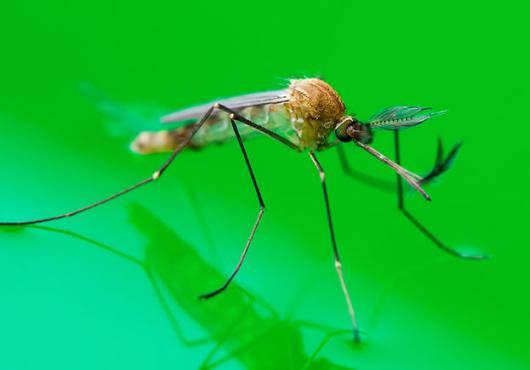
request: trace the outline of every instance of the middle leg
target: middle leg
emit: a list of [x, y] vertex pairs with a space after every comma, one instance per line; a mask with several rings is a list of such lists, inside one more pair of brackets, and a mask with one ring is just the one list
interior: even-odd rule
[[345, 298], [353, 329], [354, 339], [356, 342], [360, 342], [360, 334], [354, 310], [342, 272], [342, 267], [336, 242], [329, 202], [325, 178], [325, 173], [321, 165], [312, 150], [309, 155], [319, 173], [321, 181], [323, 192], [327, 215], [328, 224], [330, 231], [331, 239], [335, 262], [335, 266], [341, 286]]
[[259, 212], [251, 231], [250, 235], [237, 265], [232, 273], [225, 283], [219, 288], [209, 293], [204, 294], [199, 297], [201, 299], [208, 299], [220, 293], [226, 289], [237, 274], [245, 258], [256, 231], [263, 215], [265, 209], [265, 205], [256, 179], [249, 159], [242, 139], [234, 119], [237, 117], [232, 112], [230, 115], [231, 124], [246, 163], [259, 203]]

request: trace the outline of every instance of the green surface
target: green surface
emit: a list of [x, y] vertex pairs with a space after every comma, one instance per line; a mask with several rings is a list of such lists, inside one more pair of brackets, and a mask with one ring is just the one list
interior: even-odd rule
[[[528, 190], [528, 105], [529, 97], [527, 8], [514, 1], [487, 4], [483, 2], [297, 2], [271, 1], [263, 3], [100, 1], [90, 2], [3, 2], [0, 6], [0, 122], [2, 142], [0, 149], [0, 220], [20, 220], [70, 210], [101, 198], [152, 173], [165, 156], [141, 157], [128, 152], [128, 144], [139, 130], [158, 128], [157, 117], [171, 110], [225, 96], [283, 87], [287, 77], [321, 76], [342, 94], [349, 110], [364, 118], [387, 106], [402, 104], [433, 106], [450, 112], [402, 135], [403, 163], [412, 170], [425, 174], [434, 161], [438, 136], [449, 146], [463, 139], [464, 145], [453, 169], [428, 189], [434, 200], [429, 204], [410, 191], [407, 200], [410, 209], [452, 247], [489, 253], [491, 260], [484, 262], [461, 261], [439, 251], [397, 211], [395, 194], [371, 188], [344, 175], [334, 149], [322, 154], [346, 277], [365, 338], [363, 345], [354, 346], [349, 335], [332, 336], [312, 361], [311, 356], [330, 332], [348, 328], [348, 317], [334, 269], [318, 174], [306, 155], [297, 154], [265, 138], [248, 142], [248, 149], [268, 208], [247, 260], [233, 287], [223, 296], [201, 303], [196, 296], [220, 285], [238, 260], [258, 206], [236, 143], [183, 154], [162, 181], [84, 215], [44, 226], [0, 230], [0, 368], [7, 370], [38, 369], [195, 369], [205, 362], [223, 369], [323, 369], [525, 369], [530, 367]], [[358, 168], [392, 182], [395, 175], [365, 153], [346, 147], [351, 161]], [[392, 134], [380, 132], [373, 146], [390, 155]], [[321, 330], [302, 325], [301, 321], [330, 328]]]

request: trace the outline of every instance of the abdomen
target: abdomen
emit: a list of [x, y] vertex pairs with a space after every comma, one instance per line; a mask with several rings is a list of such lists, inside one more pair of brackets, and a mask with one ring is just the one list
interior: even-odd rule
[[[237, 112], [255, 123], [279, 134], [296, 144], [299, 141], [296, 133], [292, 126], [289, 113], [284, 104], [276, 104], [256, 107], [248, 107]], [[172, 130], [152, 132], [141, 132], [131, 145], [131, 149], [137, 153], [144, 154], [167, 152], [173, 151], [177, 146], [187, 139], [194, 127], [193, 122], [185, 126]], [[204, 123], [202, 128], [198, 131], [187, 145], [189, 148], [198, 149], [213, 144], [221, 144], [235, 138], [235, 137], [228, 114], [224, 112], [219, 112]], [[261, 134], [254, 129], [246, 125], [236, 121], [237, 126], [241, 136], [245, 140]]]

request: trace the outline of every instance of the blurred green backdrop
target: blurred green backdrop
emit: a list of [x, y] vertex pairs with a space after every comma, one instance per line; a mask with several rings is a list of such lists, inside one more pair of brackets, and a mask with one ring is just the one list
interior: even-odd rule
[[[530, 367], [528, 196], [528, 125], [526, 115], [529, 98], [527, 7], [521, 2], [366, 2], [333, 1], [203, 2], [121, 1], [4, 1], [0, 7], [1, 56], [0, 61], [0, 182], [1, 220], [14, 220], [46, 216], [88, 204], [150, 174], [166, 157], [140, 157], [128, 152], [128, 144], [139, 130], [158, 128], [157, 117], [172, 110], [221, 97], [282, 87], [288, 77], [321, 76], [342, 94], [349, 110], [364, 119], [385, 106], [407, 104], [449, 109], [449, 114], [402, 134], [403, 165], [424, 174], [433, 163], [438, 136], [448, 145], [465, 141], [454, 168], [429, 190], [434, 200], [430, 205], [411, 192], [407, 199], [410, 210], [452, 247], [485, 252], [493, 258], [485, 262], [460, 261], [439, 251], [397, 211], [396, 196], [354, 181], [342, 172], [335, 149], [319, 156], [328, 174], [328, 185], [345, 272], [366, 342], [354, 347], [349, 335], [328, 336], [333, 330], [348, 329], [348, 317], [334, 269], [318, 175], [309, 159], [264, 138], [251, 141], [247, 145], [268, 209], [246, 262], [233, 287], [226, 294], [208, 302], [199, 302], [196, 296], [220, 285], [236, 263], [258, 208], [239, 150], [235, 143], [182, 155], [164, 180], [79, 217], [36, 228], [0, 229], [0, 369], [195, 369], [203, 365], [223, 369], [342, 369], [525, 369]], [[395, 175], [366, 154], [348, 147], [349, 160], [359, 169], [392, 181]], [[391, 155], [391, 134], [380, 133], [374, 146]]]

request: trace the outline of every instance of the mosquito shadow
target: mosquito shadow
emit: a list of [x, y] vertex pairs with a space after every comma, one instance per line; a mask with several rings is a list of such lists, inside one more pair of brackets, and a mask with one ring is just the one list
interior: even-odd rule
[[[279, 318], [269, 306], [253, 297], [235, 282], [222, 294], [210, 300], [198, 301], [198, 295], [225, 281], [226, 276], [205, 260], [187, 243], [169, 227], [153, 214], [141, 206], [135, 205], [130, 210], [131, 222], [148, 240], [145, 252], [146, 264], [160, 280], [169, 293], [173, 301], [210, 334], [216, 344], [213, 350], [205, 359], [204, 368], [211, 368], [229, 360], [235, 360], [248, 369], [349, 369], [316, 357], [320, 347], [310, 355], [306, 354], [303, 345], [301, 328], [299, 324]], [[329, 334], [324, 338], [322, 348], [333, 336], [346, 334], [342, 331]], [[218, 359], [215, 353], [219, 348], [229, 355]], [[257, 308], [258, 304], [266, 307], [265, 313]]]
[[[142, 206], [132, 205], [129, 211], [131, 223], [147, 240], [143, 259], [129, 256], [118, 249], [75, 232], [46, 226], [30, 226], [31, 229], [57, 233], [83, 241], [136, 265], [143, 271], [153, 287], [153, 292], [178, 339], [184, 346], [204, 346], [207, 354], [202, 362], [201, 369], [212, 369], [224, 363], [235, 361], [247, 369], [269, 369], [346, 370], [351, 368], [335, 364], [328, 360], [320, 357], [320, 353], [328, 343], [338, 337], [347, 342], [351, 341], [351, 330], [336, 330], [309, 323], [299, 323], [280, 318], [268, 304], [253, 296], [234, 281], [227, 291], [211, 300], [199, 301], [198, 295], [225, 280], [226, 276], [201, 257], [197, 251], [159, 218]], [[173, 303], [208, 334], [206, 338], [191, 339], [184, 333], [172, 308]], [[304, 326], [324, 333], [323, 339], [309, 354], [304, 347], [302, 330]]]

